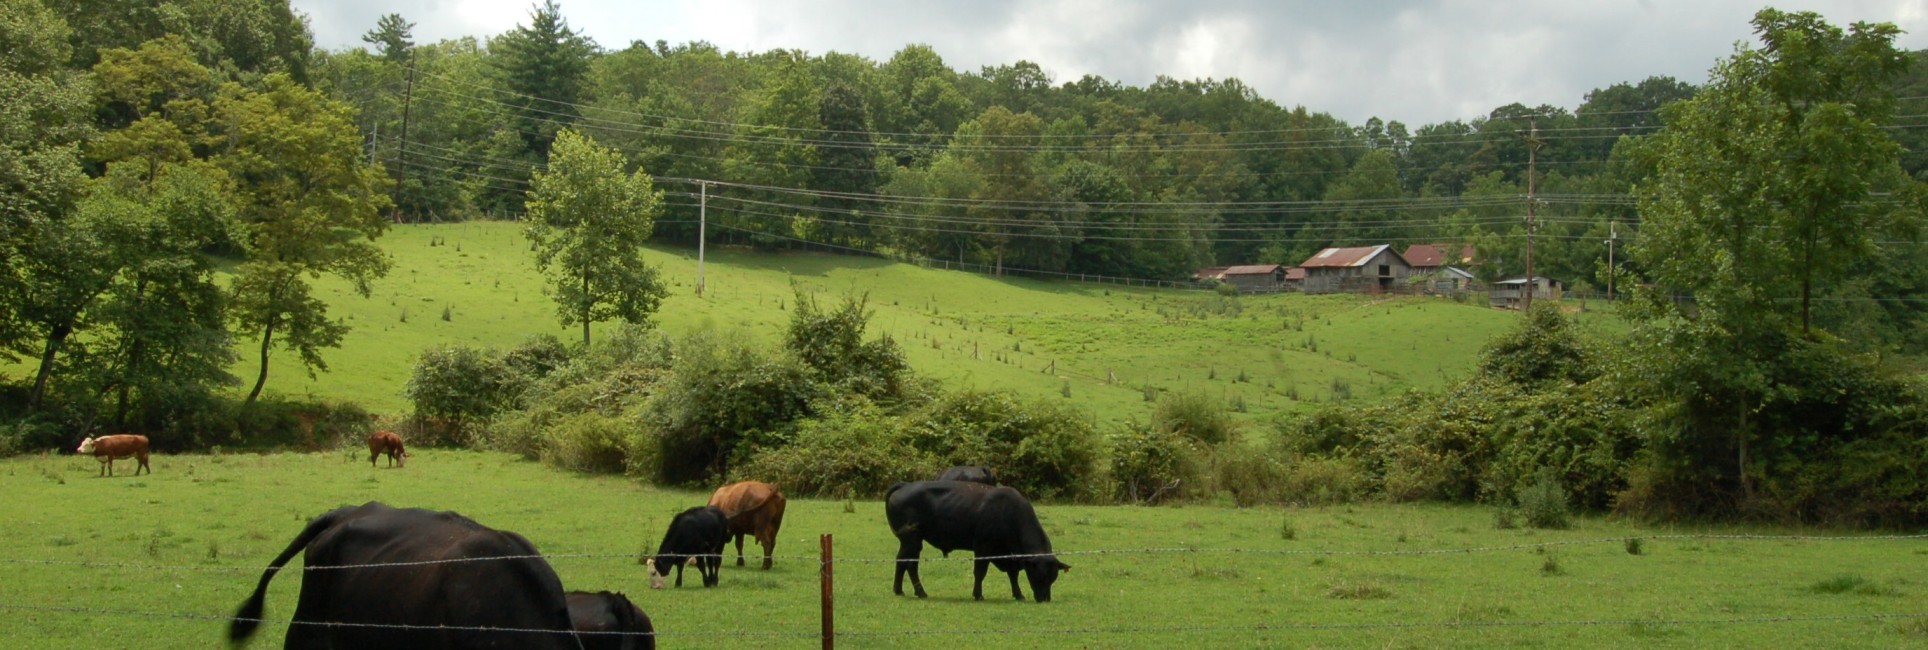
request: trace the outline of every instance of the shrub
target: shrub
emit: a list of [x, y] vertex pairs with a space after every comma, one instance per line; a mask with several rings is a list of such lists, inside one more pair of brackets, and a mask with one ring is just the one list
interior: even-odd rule
[[447, 441], [421, 440], [425, 443], [442, 442], [465, 444], [472, 442], [468, 426], [485, 420], [511, 405], [519, 380], [502, 361], [479, 349], [458, 345], [444, 345], [427, 349], [420, 356], [404, 391], [412, 401], [418, 421], [443, 423], [446, 427]]
[[660, 473], [654, 478], [666, 484], [710, 483], [730, 474], [731, 463], [748, 456], [753, 446], [779, 447], [794, 421], [809, 414], [811, 401], [821, 393], [805, 366], [794, 358], [767, 352], [741, 332], [727, 333], [701, 332], [681, 342], [669, 375], [649, 398], [642, 418], [659, 447]]
[[1569, 506], [1567, 493], [1553, 472], [1549, 469], [1542, 471], [1535, 482], [1520, 492], [1518, 496], [1519, 508], [1529, 526], [1545, 529], [1564, 529], [1569, 527]]
[[1152, 427], [1158, 430], [1188, 437], [1205, 444], [1216, 445], [1234, 440], [1237, 436], [1237, 425], [1225, 408], [1221, 407], [1219, 401], [1200, 393], [1185, 392], [1169, 395], [1158, 403], [1152, 415]]
[[1088, 416], [1071, 407], [1049, 402], [1020, 402], [1007, 392], [964, 391], [939, 396], [909, 417], [907, 427], [913, 445], [950, 465], [985, 465], [997, 470], [1002, 481], [1035, 498], [1089, 496], [1102, 441]]
[[624, 471], [628, 462], [629, 434], [634, 428], [622, 419], [591, 412], [570, 414], [559, 418], [545, 433], [539, 454], [543, 462], [559, 467], [582, 472], [613, 473]]
[[1153, 504], [1162, 500], [1183, 497], [1188, 486], [1197, 484], [1198, 467], [1194, 459], [1194, 440], [1133, 422], [1112, 437], [1111, 476], [1115, 486], [1114, 497], [1121, 501], [1137, 504]]
[[868, 406], [799, 421], [793, 439], [785, 446], [755, 450], [749, 461], [738, 467], [736, 478], [752, 477], [780, 485], [788, 495], [827, 498], [878, 498], [895, 482], [929, 479], [946, 465], [937, 458], [913, 446], [899, 420]]

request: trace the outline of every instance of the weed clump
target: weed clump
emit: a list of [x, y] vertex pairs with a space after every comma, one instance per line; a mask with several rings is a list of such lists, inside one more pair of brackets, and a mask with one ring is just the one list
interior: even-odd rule
[[1568, 494], [1550, 469], [1542, 469], [1536, 481], [1521, 491], [1518, 496], [1519, 508], [1530, 526], [1543, 529], [1563, 529], [1570, 528]]

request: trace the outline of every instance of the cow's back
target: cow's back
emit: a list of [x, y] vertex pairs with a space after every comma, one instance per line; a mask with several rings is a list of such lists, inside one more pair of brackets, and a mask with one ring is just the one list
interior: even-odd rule
[[[308, 545], [304, 562], [311, 567], [349, 567], [304, 573], [300, 601], [289, 634], [291, 647], [297, 635], [317, 633], [302, 621], [407, 626], [403, 629], [348, 626], [321, 629], [337, 646], [364, 648], [577, 648], [560, 580], [530, 542], [516, 533], [491, 529], [454, 513], [392, 508], [370, 502], [313, 539]], [[490, 627], [523, 630], [516, 632], [432, 628]]]
[[782, 499], [780, 492], [773, 484], [755, 481], [744, 481], [721, 487], [713, 493], [707, 505], [721, 508], [725, 517], [733, 519], [742, 513], [757, 511], [773, 505], [773, 501], [778, 501]]
[[945, 552], [957, 549], [970, 549], [980, 553], [1000, 551], [1019, 544], [1018, 537], [1031, 537], [1025, 530], [1040, 527], [1028, 501], [1013, 488], [991, 486], [976, 482], [940, 480], [907, 483], [894, 486], [886, 497], [886, 515], [892, 529], [899, 537], [914, 536]]

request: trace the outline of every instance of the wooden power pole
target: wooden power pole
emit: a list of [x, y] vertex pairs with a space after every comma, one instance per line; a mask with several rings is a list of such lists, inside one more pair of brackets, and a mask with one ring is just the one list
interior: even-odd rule
[[1535, 214], [1536, 204], [1536, 153], [1541, 144], [1537, 134], [1537, 119], [1530, 118], [1527, 142], [1529, 153], [1529, 167], [1527, 181], [1526, 225], [1527, 235], [1527, 244], [1525, 254], [1526, 285], [1524, 289], [1523, 312], [1530, 312], [1534, 295], [1537, 289], [1537, 283], [1534, 268], [1534, 241], [1536, 226]]

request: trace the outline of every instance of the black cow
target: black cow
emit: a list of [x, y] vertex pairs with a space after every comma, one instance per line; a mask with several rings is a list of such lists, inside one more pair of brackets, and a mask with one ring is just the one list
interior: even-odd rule
[[230, 640], [238, 643], [250, 637], [258, 626], [269, 582], [298, 551], [304, 551], [305, 568], [298, 602], [285, 639], [285, 648], [507, 648], [580, 649], [559, 578], [530, 542], [516, 533], [490, 529], [456, 513], [392, 508], [375, 501], [358, 507], [341, 507], [315, 518], [267, 568], [252, 595], [241, 605], [230, 628]]
[[946, 480], [975, 482], [994, 486], [998, 485], [995, 475], [989, 468], [981, 466], [955, 466], [945, 470], [936, 476], [934, 480]]
[[673, 519], [659, 547], [657, 555], [647, 561], [652, 588], [662, 588], [663, 579], [673, 565], [676, 572], [676, 587], [682, 585], [682, 570], [685, 563], [696, 563], [706, 588], [718, 584], [723, 550], [728, 538], [727, 527], [728, 519], [720, 508], [713, 506], [697, 506], [680, 512]]
[[622, 593], [605, 591], [597, 592], [570, 591], [565, 595], [573, 627], [580, 637], [584, 650], [652, 650], [656, 648], [653, 626], [648, 616]]
[[1023, 569], [1038, 603], [1051, 600], [1051, 588], [1059, 573], [1071, 568], [1058, 560], [1030, 502], [1015, 489], [962, 481], [924, 481], [893, 485], [886, 495], [886, 518], [900, 542], [893, 592], [901, 596], [904, 576], [908, 573], [918, 597], [927, 597], [918, 570], [923, 542], [928, 542], [946, 555], [957, 549], [971, 550], [975, 556], [973, 598], [982, 600], [982, 582], [991, 564], [1008, 575], [1015, 600], [1025, 599], [1017, 581], [1017, 573]]

